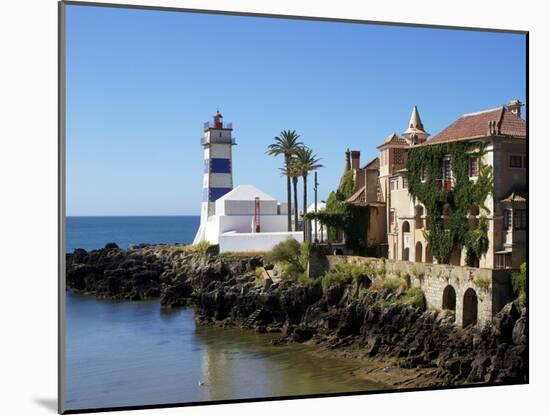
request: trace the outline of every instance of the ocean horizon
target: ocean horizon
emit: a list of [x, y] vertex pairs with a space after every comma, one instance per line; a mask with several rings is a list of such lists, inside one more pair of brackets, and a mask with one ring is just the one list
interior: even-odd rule
[[113, 242], [123, 249], [127, 249], [129, 245], [145, 243], [191, 243], [198, 229], [200, 221], [200, 215], [169, 215], [135, 216], [111, 216], [66, 216], [66, 240], [65, 252], [72, 252], [78, 248], [90, 250], [103, 248], [108, 243]]

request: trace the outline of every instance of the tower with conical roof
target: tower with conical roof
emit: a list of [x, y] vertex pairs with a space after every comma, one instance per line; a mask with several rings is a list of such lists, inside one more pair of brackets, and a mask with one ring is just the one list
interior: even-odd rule
[[424, 129], [424, 127], [421, 121], [419, 113], [416, 104], [413, 108], [408, 127], [403, 133], [402, 135], [407, 141], [409, 145], [414, 145], [419, 144], [425, 142], [429, 135]]
[[201, 140], [203, 151], [204, 166], [203, 171], [203, 194], [201, 206], [201, 217], [200, 226], [194, 241], [196, 243], [205, 240], [206, 225], [209, 217], [215, 214], [215, 201], [233, 189], [232, 170], [232, 146], [236, 144], [232, 134], [232, 123], [223, 123], [223, 116], [218, 110], [212, 117], [212, 121], [204, 122], [204, 134]]

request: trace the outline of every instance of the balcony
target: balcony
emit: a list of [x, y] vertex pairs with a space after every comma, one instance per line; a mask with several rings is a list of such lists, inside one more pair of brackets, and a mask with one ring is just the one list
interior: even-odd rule
[[232, 130], [232, 124], [231, 122], [227, 123], [219, 122], [217, 123], [212, 121], [208, 121], [203, 124], [203, 127], [205, 131], [209, 129], [227, 129]]
[[236, 145], [236, 141], [235, 138], [219, 137], [210, 137], [210, 139], [205, 138], [207, 137], [202, 137], [201, 140], [201, 145], [214, 144], [227, 144]]
[[450, 179], [440, 179], [436, 180], [436, 189], [439, 191], [449, 192], [452, 191], [452, 180]]

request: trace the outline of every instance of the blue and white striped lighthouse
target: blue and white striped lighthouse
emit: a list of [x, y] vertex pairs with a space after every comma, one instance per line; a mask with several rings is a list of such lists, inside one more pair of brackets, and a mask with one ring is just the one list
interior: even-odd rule
[[208, 122], [204, 123], [204, 134], [201, 140], [204, 156], [203, 193], [201, 208], [201, 218], [200, 227], [194, 242], [197, 243], [203, 240], [207, 221], [209, 217], [215, 214], [215, 201], [233, 189], [232, 168], [232, 146], [236, 144], [232, 136], [232, 123], [223, 123], [223, 117], [218, 110], [213, 116], [213, 120]]

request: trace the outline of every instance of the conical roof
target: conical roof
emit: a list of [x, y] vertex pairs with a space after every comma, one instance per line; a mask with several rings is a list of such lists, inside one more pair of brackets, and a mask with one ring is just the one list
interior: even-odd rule
[[413, 134], [422, 133], [426, 134], [422, 123], [420, 117], [416, 104], [413, 108], [410, 120], [408, 126], [407, 130], [403, 133], [406, 134]]

